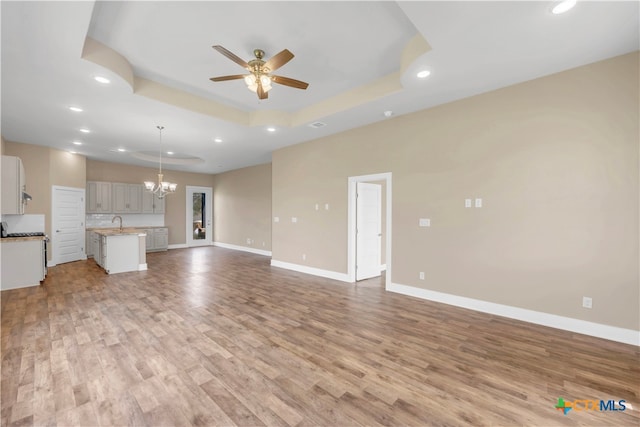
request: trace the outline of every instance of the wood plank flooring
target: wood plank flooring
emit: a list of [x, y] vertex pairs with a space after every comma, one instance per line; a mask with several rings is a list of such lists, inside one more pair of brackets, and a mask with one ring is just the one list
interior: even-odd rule
[[[74, 426], [179, 426], [200, 425], [215, 426], [498, 425], [638, 425], [640, 421], [640, 352], [634, 347], [385, 292], [380, 278], [351, 285], [270, 267], [268, 257], [210, 247], [148, 254], [149, 271], [107, 275], [90, 260], [55, 266], [41, 287], [1, 292], [1, 400], [1, 425]], [[611, 412], [571, 410], [566, 416], [554, 407], [559, 396], [570, 402], [577, 399], [627, 400], [627, 410]]]

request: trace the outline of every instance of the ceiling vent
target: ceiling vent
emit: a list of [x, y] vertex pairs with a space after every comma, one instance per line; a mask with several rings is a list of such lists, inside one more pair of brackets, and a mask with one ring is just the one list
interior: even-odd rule
[[318, 121], [316, 122], [311, 123], [307, 126], [314, 128], [320, 128], [326, 126], [326, 123], [325, 123]]

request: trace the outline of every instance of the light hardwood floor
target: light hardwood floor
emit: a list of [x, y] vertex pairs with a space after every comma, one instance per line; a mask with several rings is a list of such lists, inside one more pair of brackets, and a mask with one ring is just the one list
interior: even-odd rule
[[[55, 266], [41, 287], [2, 292], [2, 339], [1, 425], [74, 426], [147, 425], [338, 426], [369, 425], [639, 425], [640, 352], [634, 347], [385, 292], [380, 278], [351, 285], [270, 267], [268, 257], [210, 247], [148, 254], [149, 271], [106, 275], [90, 260]], [[571, 411], [566, 415], [554, 408], [558, 399], [623, 399], [634, 407], [623, 412]]]

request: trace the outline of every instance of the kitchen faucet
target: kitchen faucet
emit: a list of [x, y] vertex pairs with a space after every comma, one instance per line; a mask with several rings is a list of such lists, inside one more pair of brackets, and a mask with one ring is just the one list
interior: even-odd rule
[[118, 215], [117, 215], [113, 217], [112, 222], [112, 223], [115, 222], [116, 219], [119, 219], [119, 229], [121, 232], [123, 228], [122, 225], [122, 217]]

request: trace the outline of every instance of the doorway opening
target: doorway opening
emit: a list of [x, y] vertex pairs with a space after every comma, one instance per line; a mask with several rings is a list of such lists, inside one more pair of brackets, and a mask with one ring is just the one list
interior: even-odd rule
[[[391, 276], [392, 208], [392, 172], [385, 173], [348, 177], [348, 237], [347, 274], [349, 282], [354, 282], [365, 278], [371, 274], [380, 275], [382, 269], [386, 268], [385, 281], [385, 286], [389, 286], [391, 282]], [[367, 270], [359, 274], [357, 270]], [[360, 203], [360, 214], [357, 212]], [[375, 226], [378, 221], [381, 226]], [[380, 258], [384, 258], [381, 264]], [[372, 185], [361, 185], [365, 183]], [[358, 195], [360, 187], [360, 198]]]
[[206, 187], [186, 186], [186, 241], [188, 247], [212, 245], [212, 242], [212, 191], [212, 187]]

